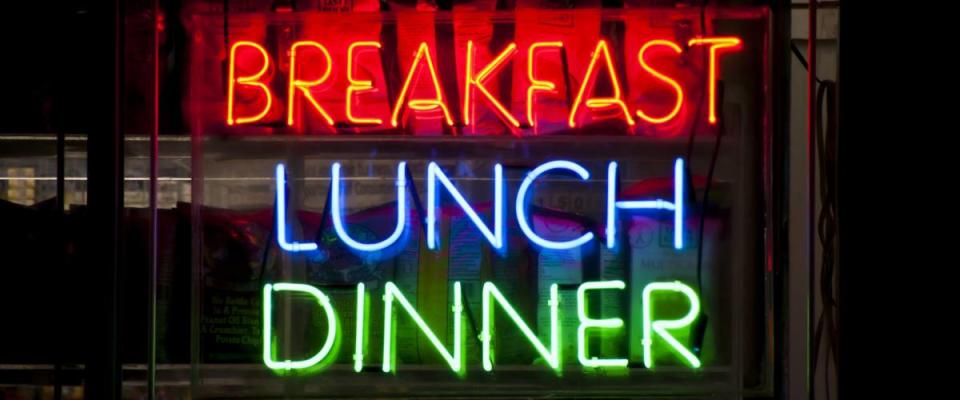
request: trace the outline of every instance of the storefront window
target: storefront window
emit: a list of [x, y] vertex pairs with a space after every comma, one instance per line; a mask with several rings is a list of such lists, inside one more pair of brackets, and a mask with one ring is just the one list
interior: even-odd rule
[[768, 181], [763, 172], [768, 113], [767, 12], [762, 8], [708, 10], [690, 9], [555, 10], [523, 9], [484, 12], [456, 5], [451, 11], [327, 12], [250, 12], [184, 14], [190, 59], [182, 114], [191, 132], [194, 160], [192, 201], [166, 212], [189, 225], [192, 286], [177, 289], [194, 295], [191, 358], [196, 391], [224, 396], [231, 384], [262, 394], [348, 394], [525, 393], [690, 394], [763, 389], [769, 377], [763, 209]]

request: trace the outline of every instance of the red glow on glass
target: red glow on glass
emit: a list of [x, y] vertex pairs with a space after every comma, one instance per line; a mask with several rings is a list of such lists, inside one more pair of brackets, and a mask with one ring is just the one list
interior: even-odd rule
[[380, 125], [383, 121], [379, 118], [363, 118], [354, 116], [352, 108], [354, 101], [353, 96], [365, 92], [373, 92], [377, 91], [371, 80], [361, 80], [354, 77], [355, 70], [354, 65], [355, 50], [360, 49], [358, 53], [366, 50], [371, 51], [382, 47], [379, 42], [371, 41], [362, 41], [353, 43], [349, 46], [347, 57], [347, 76], [349, 84], [346, 90], [345, 98], [346, 118], [353, 124], [365, 124]]
[[[227, 49], [227, 69], [214, 68], [224, 47], [207, 39], [192, 56], [202, 61], [192, 64], [191, 82], [225, 82], [227, 87], [209, 83], [194, 86], [190, 109], [203, 129], [227, 129], [235, 134], [353, 133], [435, 135], [498, 135], [508, 131], [517, 136], [588, 134], [640, 134], [651, 137], [675, 137], [700, 121], [713, 130], [718, 122], [720, 65], [721, 58], [745, 45], [739, 36], [689, 36], [666, 25], [649, 26], [651, 15], [641, 12], [625, 20], [625, 37], [616, 41], [602, 40], [594, 27], [604, 18], [594, 12], [560, 13], [556, 16], [573, 16], [572, 25], [555, 26], [539, 13], [518, 13], [514, 36], [493, 35], [494, 25], [470, 25], [489, 15], [457, 14], [452, 24], [454, 37], [438, 38], [433, 15], [401, 14], [397, 21], [404, 28], [387, 31], [377, 19], [309, 13], [295, 15], [301, 23], [290, 39], [271, 40], [258, 24], [239, 34]], [[743, 71], [756, 71], [756, 64], [738, 62], [728, 74], [742, 76]], [[268, 26], [289, 27], [292, 21], [282, 19], [266, 21]], [[469, 21], [470, 30], [462, 27], [460, 21]], [[695, 98], [708, 104], [694, 107]]]
[[[292, 45], [290, 50], [289, 79], [287, 106], [288, 107], [287, 120], [287, 125], [291, 126], [294, 124], [295, 112], [298, 108], [295, 102], [295, 96], [298, 90], [306, 98], [314, 108], [330, 126], [334, 126], [334, 120], [315, 99], [311, 93], [311, 89], [324, 83], [330, 77], [332, 70], [332, 60], [330, 55], [326, 48], [317, 42], [311, 41], [298, 41]], [[320, 52], [323, 56], [325, 60], [325, 68], [320, 78], [311, 81], [298, 79], [296, 75], [298, 65], [296, 60], [298, 49], [307, 46]]]
[[[635, 122], [631, 116], [623, 100], [619, 81], [605, 40], [600, 40], [597, 45], [592, 55], [591, 61], [585, 74], [582, 83], [571, 108], [568, 121], [569, 126], [572, 128], [576, 127], [576, 120], [577, 112], [581, 104], [586, 105], [587, 108], [592, 109], [604, 108], [612, 106], [617, 106], [622, 110], [622, 114], [628, 125], [635, 126]], [[585, 94], [592, 79], [596, 65], [602, 54], [611, 82], [614, 93], [612, 97], [591, 97], [584, 99]]]
[[678, 115], [683, 105], [684, 93], [682, 87], [673, 79], [655, 70], [646, 63], [645, 56], [646, 52], [652, 47], [664, 47], [671, 49], [679, 55], [683, 52], [679, 45], [669, 40], [651, 40], [642, 46], [638, 54], [639, 62], [642, 69], [673, 88], [676, 96], [676, 100], [673, 109], [665, 115], [661, 117], [654, 117], [647, 114], [638, 108], [636, 113], [638, 117], [652, 124], [661, 124], [669, 121]]
[[474, 110], [473, 93], [476, 88], [486, 99], [488, 103], [498, 111], [498, 115], [516, 129], [520, 126], [519, 122], [488, 90], [484, 85], [485, 80], [502, 69], [507, 59], [511, 57], [516, 51], [517, 47], [515, 43], [511, 43], [478, 73], [474, 75], [474, 61], [475, 53], [473, 41], [469, 40], [467, 46], [464, 99], [463, 106], [463, 122], [465, 126], [471, 125]]
[[[244, 124], [258, 121], [264, 118], [270, 111], [272, 104], [272, 94], [268, 86], [259, 80], [266, 74], [270, 66], [270, 59], [268, 53], [263, 47], [256, 43], [248, 41], [238, 41], [231, 46], [229, 62], [227, 104], [227, 124], [231, 126], [237, 124]], [[236, 85], [257, 87], [262, 91], [265, 97], [265, 104], [261, 112], [249, 117], [236, 117], [234, 114], [236, 90]], [[252, 48], [258, 51], [262, 58], [262, 66], [257, 73], [245, 76], [236, 76], [237, 64], [237, 56], [238, 50], [243, 47], [247, 47]]]
[[719, 72], [718, 61], [719, 55], [719, 51], [723, 49], [739, 49], [742, 41], [736, 37], [707, 37], [705, 38], [699, 38], [691, 39], [688, 44], [689, 46], [702, 45], [709, 45], [709, 69], [707, 82], [708, 88], [709, 109], [708, 114], [709, 124], [716, 124], [717, 120], [716, 111], [716, 84]]
[[[426, 42], [422, 42], [419, 47], [414, 60], [410, 67], [402, 88], [394, 107], [391, 119], [391, 126], [398, 127], [401, 111], [406, 107], [416, 111], [431, 111], [439, 108], [443, 113], [445, 120], [449, 126], [453, 126], [453, 121], [449, 111], [443, 99], [442, 91], [433, 61], [430, 55], [430, 51]], [[417, 75], [422, 60], [425, 60], [425, 66], [430, 76], [435, 94], [435, 98], [407, 98], [409, 94], [412, 82]]]
[[550, 49], [555, 49], [559, 51], [563, 48], [563, 43], [559, 41], [554, 42], [536, 42], [531, 44], [528, 50], [527, 77], [530, 85], [527, 91], [526, 102], [526, 114], [528, 123], [531, 127], [535, 127], [534, 103], [535, 105], [535, 93], [539, 91], [554, 93], [556, 92], [556, 85], [554, 82], [538, 79], [535, 73], [536, 55]]

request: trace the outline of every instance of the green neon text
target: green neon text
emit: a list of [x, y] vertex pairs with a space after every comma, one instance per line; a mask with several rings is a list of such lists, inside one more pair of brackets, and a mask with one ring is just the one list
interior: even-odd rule
[[482, 349], [483, 367], [485, 371], [493, 370], [492, 349], [491, 342], [494, 334], [492, 329], [493, 319], [493, 299], [497, 302], [536, 350], [547, 362], [550, 367], [555, 370], [560, 371], [560, 341], [558, 284], [553, 284], [550, 288], [550, 297], [548, 304], [550, 311], [550, 349], [546, 348], [537, 336], [522, 319], [514, 308], [492, 282], [486, 282], [483, 287], [482, 309], [483, 326], [480, 337], [483, 346]]
[[589, 318], [588, 313], [586, 291], [591, 290], [616, 289], [621, 290], [626, 287], [624, 281], [612, 281], [589, 282], [581, 284], [577, 291], [578, 305], [578, 315], [580, 323], [578, 330], [578, 359], [583, 366], [588, 367], [615, 368], [622, 368], [628, 365], [628, 359], [599, 359], [596, 357], [588, 357], [588, 352], [587, 329], [618, 329], [624, 326], [623, 320], [619, 318], [597, 319]]
[[[311, 372], [332, 361], [340, 344], [338, 338], [340, 331], [332, 300], [319, 289], [311, 285], [294, 283], [274, 283], [263, 286], [262, 354], [264, 365], [273, 370]], [[643, 365], [648, 368], [654, 368], [654, 351], [665, 347], [691, 368], [701, 368], [701, 362], [688, 348], [673, 336], [670, 332], [690, 327], [699, 314], [701, 305], [696, 292], [687, 285], [680, 282], [654, 282], [646, 285], [642, 290], [643, 352]], [[561, 314], [558, 284], [551, 284], [546, 304], [549, 311], [549, 332], [535, 333], [493, 282], [484, 282], [482, 289], [482, 328], [478, 337], [482, 345], [481, 360], [484, 371], [493, 371], [496, 358], [494, 352], [494, 320], [495, 308], [505, 314], [549, 367], [558, 373], [562, 370], [561, 345]], [[453, 326], [451, 344], [445, 344], [396, 285], [387, 281], [383, 288], [383, 315], [384, 329], [381, 365], [382, 372], [396, 372], [396, 304], [409, 317], [453, 372], [461, 376], [465, 373], [463, 307], [463, 298], [460, 282], [453, 282]], [[277, 291], [304, 295], [317, 303], [326, 317], [327, 331], [321, 348], [310, 357], [302, 360], [277, 359], [277, 341], [273, 336], [274, 295]], [[591, 356], [588, 343], [590, 333], [603, 335], [617, 332], [625, 326], [621, 318], [590, 318], [588, 295], [589, 291], [612, 290], [623, 291], [627, 286], [622, 280], [586, 282], [577, 288], [577, 315], [579, 323], [577, 335], [578, 361], [584, 368], [627, 368], [627, 358], [602, 358]], [[362, 372], [367, 351], [367, 334], [370, 328], [370, 306], [368, 290], [362, 282], [356, 285], [353, 367], [355, 372]], [[657, 319], [655, 299], [668, 294], [673, 296], [682, 295], [689, 303], [689, 311], [680, 319]], [[547, 344], [540, 338], [549, 335]]]
[[[318, 289], [310, 285], [291, 283], [278, 283], [274, 284], [266, 284], [263, 289], [263, 362], [269, 369], [287, 371], [311, 368], [319, 363], [330, 353], [334, 346], [334, 342], [337, 336], [337, 325], [333, 307], [328, 297]], [[311, 357], [303, 360], [287, 360], [279, 361], [275, 359], [272, 332], [272, 316], [273, 312], [272, 301], [273, 293], [282, 291], [305, 293], [316, 299], [326, 315], [328, 331], [321, 349]]]
[[393, 282], [387, 282], [385, 286], [384, 305], [384, 338], [382, 368], [383, 372], [395, 371], [393, 349], [393, 345], [395, 333], [393, 327], [394, 320], [393, 307], [394, 302], [399, 304], [413, 320], [434, 347], [446, 361], [453, 371], [459, 373], [464, 370], [462, 355], [463, 340], [462, 319], [462, 313], [463, 309], [460, 282], [454, 282], [454, 304], [452, 308], [454, 315], [454, 335], [453, 354], [449, 352], [445, 346]]
[[[654, 368], [653, 355], [653, 347], [654, 335], [661, 337], [665, 342], [693, 368], [699, 368], [701, 364], [700, 360], [682, 344], [670, 334], [669, 330], [685, 328], [694, 322], [700, 311], [700, 300], [696, 293], [688, 286], [679, 282], [655, 282], [647, 285], [643, 291], [643, 337], [642, 342], [644, 350], [644, 365], [648, 368]], [[690, 303], [690, 309], [684, 317], [674, 320], [654, 320], [652, 305], [654, 293], [659, 291], [674, 292], [686, 295]]]

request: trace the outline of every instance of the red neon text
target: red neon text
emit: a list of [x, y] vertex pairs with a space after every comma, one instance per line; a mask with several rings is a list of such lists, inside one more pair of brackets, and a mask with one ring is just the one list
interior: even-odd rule
[[[258, 121], [264, 118], [268, 113], [272, 105], [272, 94], [268, 86], [259, 80], [267, 72], [270, 66], [270, 59], [268, 54], [264, 48], [257, 43], [246, 41], [238, 41], [232, 46], [230, 52], [228, 85], [227, 104], [227, 124], [229, 125], [250, 123]], [[262, 111], [255, 115], [247, 117], [235, 117], [234, 102], [236, 95], [236, 85], [245, 86], [251, 86], [259, 88], [263, 93], [265, 97], [265, 104], [262, 109]], [[254, 74], [240, 77], [236, 76], [237, 53], [239, 49], [245, 47], [249, 47], [257, 50], [262, 57], [259, 62], [262, 67]]]
[[376, 91], [371, 80], [359, 80], [354, 77], [355, 69], [353, 64], [357, 48], [366, 48], [366, 50], [379, 49], [383, 46], [377, 42], [367, 41], [365, 42], [356, 42], [351, 44], [348, 49], [347, 62], [347, 74], [349, 85], [346, 90], [345, 110], [346, 118], [353, 124], [370, 124], [377, 125], [382, 124], [382, 119], [376, 118], [367, 118], [357, 117], [353, 115], [353, 96], [360, 93]]
[[[301, 41], [293, 44], [290, 51], [290, 70], [289, 77], [288, 98], [287, 103], [289, 104], [287, 116], [287, 125], [290, 126], [294, 125], [294, 121], [295, 111], [299, 108], [295, 106], [295, 96], [298, 90], [302, 93], [303, 97], [308, 101], [330, 126], [334, 126], [334, 120], [315, 99], [311, 93], [311, 88], [323, 84], [329, 77], [332, 71], [332, 60], [329, 53], [326, 48], [316, 42], [310, 41]], [[297, 59], [298, 50], [302, 47], [308, 47], [320, 52], [323, 56], [325, 60], [324, 70], [320, 77], [311, 81], [302, 80], [298, 79], [296, 72], [298, 68]]]
[[708, 114], [708, 119], [710, 124], [716, 124], [717, 120], [716, 113], [716, 83], [719, 75], [718, 68], [719, 49], [734, 49], [739, 48], [741, 42], [739, 38], [731, 37], [715, 37], [713, 38], [698, 38], [689, 40], [689, 46], [702, 45], [709, 45], [709, 71], [707, 80], [708, 88], [708, 105], [709, 109]]
[[[271, 114], [274, 94], [271, 90], [271, 57], [262, 45], [249, 41], [237, 41], [230, 47], [226, 107], [226, 121], [228, 126], [266, 122], [267, 115], [286, 115], [286, 126], [296, 126], [302, 118], [296, 110], [306, 104], [329, 126], [334, 127], [337, 121], [315, 98], [316, 91], [335, 87], [345, 91], [343, 99], [345, 113], [336, 117], [353, 126], [403, 127], [410, 118], [424, 118], [423, 112], [439, 113], [448, 127], [460, 122], [464, 127], [477, 125], [475, 110], [479, 99], [516, 135], [521, 131], [521, 123], [505, 104], [512, 104], [496, 97], [487, 85], [513, 61], [513, 68], [524, 71], [527, 79], [513, 84], [524, 85], [526, 126], [537, 126], [537, 96], [544, 95], [567, 97], [567, 127], [577, 128], [586, 121], [612, 117], [623, 120], [628, 127], [636, 126], [635, 117], [648, 124], [664, 124], [676, 120], [687, 99], [682, 82], [691, 82], [677, 75], [677, 66], [658, 64], [655, 68], [649, 61], [663, 55], [681, 60], [685, 52], [701, 45], [708, 54], [702, 81], [707, 93], [707, 116], [710, 124], [717, 124], [717, 82], [720, 77], [719, 60], [721, 53], [741, 49], [741, 39], [734, 37], [698, 37], [687, 41], [687, 50], [670, 40], [658, 39], [648, 40], [624, 61], [638, 63], [642, 74], [637, 81], [644, 87], [667, 87], [673, 92], [667, 107], [652, 112], [649, 105], [628, 105], [621, 79], [607, 41], [597, 41], [574, 95], [565, 84], [565, 96], [558, 88], [557, 76], [547, 80], [541, 77], [554, 71], [537, 71], [538, 58], [562, 57], [565, 74], [568, 61], [564, 42], [558, 41], [529, 43], [525, 65], [520, 65], [515, 56], [519, 50], [516, 43], [509, 43], [490, 60], [481, 62], [476, 58], [477, 43], [467, 40], [463, 76], [462, 110], [456, 122], [449, 109], [446, 98], [435, 61], [436, 55], [426, 42], [420, 43], [407, 68], [401, 72], [402, 84], [389, 105], [382, 97], [369, 96], [380, 90], [372, 80], [359, 76], [357, 65], [365, 52], [380, 53], [384, 45], [375, 41], [360, 41], [333, 48], [340, 58], [345, 55], [346, 73], [336, 85], [331, 73], [337, 66], [324, 44], [308, 40], [294, 42], [289, 49], [289, 71], [286, 75], [287, 96], [285, 113]], [[357, 107], [363, 100], [372, 105], [376, 99], [390, 115], [389, 122], [369, 114], [372, 108], [358, 114]], [[604, 94], [597, 93], [598, 80], [610, 90]], [[599, 114], [602, 110], [610, 111], [605, 118]]]
[[534, 108], [535, 100], [535, 93], [539, 91], [550, 93], [555, 93], [556, 87], [554, 82], [547, 81], [536, 78], [534, 70], [535, 68], [537, 51], [542, 52], [551, 48], [562, 51], [563, 46], [563, 42], [536, 42], [529, 47], [528, 54], [527, 75], [529, 82], [526, 99], [526, 112], [528, 123], [531, 127], [535, 126]]
[[[585, 104], [587, 108], [592, 109], [604, 108], [612, 106], [616, 106], [620, 108], [627, 123], [632, 126], [636, 123], [631, 116], [623, 100], [619, 81], [605, 40], [600, 40], [597, 45], [593, 53], [592, 58], [570, 111], [568, 123], [571, 128], [576, 127], [576, 120], [577, 112], [581, 104]], [[595, 75], [596, 65], [601, 56], [603, 57], [611, 83], [614, 92], [612, 97], [589, 97], [584, 101], [585, 92], [587, 91], [588, 85], [591, 81], [591, 77]]]
[[507, 46], [501, 53], [478, 73], [474, 74], [474, 48], [473, 41], [467, 41], [467, 48], [465, 84], [463, 110], [463, 122], [465, 126], [470, 126], [473, 113], [472, 95], [475, 89], [479, 91], [494, 108], [498, 111], [498, 115], [514, 127], [520, 127], [518, 120], [483, 86], [484, 81], [493, 74], [502, 69], [507, 59], [511, 57], [516, 51], [516, 44], [512, 43]]
[[[410, 67], [399, 96], [395, 104], [391, 119], [391, 124], [394, 128], [398, 126], [401, 111], [406, 107], [415, 111], [430, 111], [438, 108], [442, 110], [445, 119], [448, 125], [453, 126], [453, 121], [449, 111], [443, 99], [442, 91], [436, 71], [430, 54], [430, 50], [425, 42], [420, 44], [414, 60]], [[433, 86], [435, 97], [426, 99], [416, 98], [406, 99], [411, 91], [411, 82], [418, 76], [420, 62], [424, 62]]]
[[646, 53], [653, 47], [665, 47], [672, 50], [678, 54], [682, 54], [682, 50], [676, 43], [666, 40], [652, 40], [643, 45], [638, 55], [640, 66], [651, 75], [672, 87], [676, 95], [675, 105], [671, 111], [662, 117], [654, 117], [647, 114], [638, 108], [636, 113], [638, 117], [652, 124], [659, 124], [668, 122], [676, 116], [680, 111], [683, 103], [684, 95], [682, 87], [673, 79], [655, 70], [649, 66], [645, 60]]

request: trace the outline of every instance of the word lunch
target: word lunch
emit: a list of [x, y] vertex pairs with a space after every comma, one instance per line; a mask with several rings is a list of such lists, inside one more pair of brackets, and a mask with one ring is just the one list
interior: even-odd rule
[[[426, 242], [429, 249], [436, 250], [440, 245], [437, 233], [439, 197], [442, 191], [449, 195], [493, 249], [502, 250], [506, 244], [506, 222], [505, 187], [503, 167], [499, 162], [494, 165], [492, 195], [492, 222], [484, 222], [480, 215], [436, 162], [429, 162], [426, 179], [427, 185], [426, 215], [423, 222], [426, 228]], [[684, 159], [676, 158], [673, 169], [673, 198], [669, 200], [659, 198], [622, 200], [617, 198], [617, 183], [618, 163], [614, 161], [607, 164], [605, 226], [605, 244], [608, 249], [616, 249], [618, 217], [622, 212], [665, 212], [673, 214], [673, 247], [678, 250], [684, 248]], [[333, 162], [330, 174], [330, 216], [337, 238], [351, 250], [359, 254], [372, 255], [397, 244], [408, 226], [408, 174], [406, 162], [398, 162], [396, 169], [396, 220], [392, 232], [384, 238], [373, 241], [361, 241], [351, 236], [343, 214], [347, 197], [342, 193], [343, 179], [340, 162]], [[596, 239], [592, 232], [586, 232], [575, 238], [560, 241], [546, 238], [534, 229], [529, 216], [529, 200], [535, 182], [544, 175], [561, 173], [570, 174], [582, 180], [589, 180], [592, 174], [576, 161], [556, 160], [543, 163], [526, 173], [518, 189], [513, 209], [517, 225], [530, 243], [544, 249], [562, 250], [578, 248]], [[289, 253], [318, 251], [318, 243], [292, 238], [288, 227], [286, 188], [286, 167], [281, 163], [275, 167], [275, 211], [277, 232], [276, 239], [280, 248]]]

